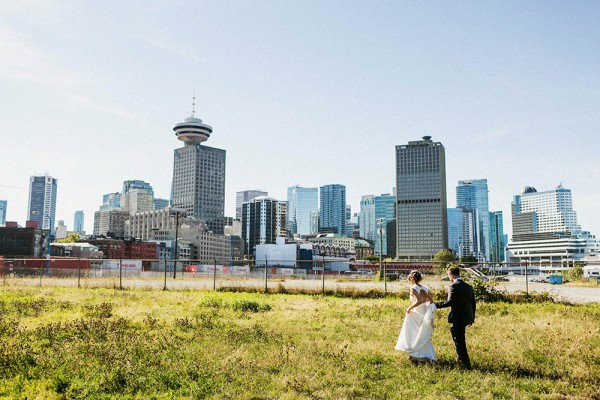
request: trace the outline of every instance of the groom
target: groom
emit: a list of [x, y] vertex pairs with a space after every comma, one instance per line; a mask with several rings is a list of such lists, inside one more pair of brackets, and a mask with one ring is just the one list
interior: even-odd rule
[[448, 322], [453, 324], [451, 328], [451, 332], [460, 364], [463, 369], [471, 370], [471, 365], [466, 345], [465, 335], [466, 327], [473, 324], [475, 317], [476, 304], [474, 294], [472, 287], [460, 278], [460, 271], [459, 267], [448, 267], [447, 274], [452, 283], [449, 287], [448, 292], [448, 301], [435, 303], [436, 308], [452, 307], [448, 317]]

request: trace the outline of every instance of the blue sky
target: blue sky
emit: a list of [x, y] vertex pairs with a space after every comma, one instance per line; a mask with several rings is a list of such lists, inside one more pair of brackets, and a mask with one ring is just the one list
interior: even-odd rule
[[356, 213], [361, 195], [389, 193], [394, 185], [394, 146], [429, 135], [446, 147], [448, 204], [455, 206], [455, 187], [459, 179], [488, 178], [491, 210], [503, 210], [509, 227], [511, 198], [526, 184], [547, 191], [561, 183], [572, 191], [581, 227], [600, 234], [598, 136], [600, 125], [600, 53], [599, 4], [595, 2], [510, 1], [496, 2], [222, 1], [200, 2], [174, 1], [81, 2], [69, 1], [7, 1], [0, 15], [0, 121], [3, 168], [0, 177], [0, 199], [8, 199], [8, 220], [26, 221], [29, 176], [47, 173], [59, 179], [57, 215], [72, 229], [74, 210], [85, 210], [87, 231], [92, 231], [93, 212], [99, 208], [103, 194], [120, 190], [124, 179], [142, 179], [152, 184], [158, 197], [169, 198], [174, 148], [181, 147], [171, 128], [190, 114], [192, 92], [196, 92], [196, 114], [215, 129], [207, 144], [227, 150], [226, 215], [234, 215], [235, 191], [259, 188], [284, 201], [288, 185], [315, 187], [331, 183], [346, 184], [348, 201]]

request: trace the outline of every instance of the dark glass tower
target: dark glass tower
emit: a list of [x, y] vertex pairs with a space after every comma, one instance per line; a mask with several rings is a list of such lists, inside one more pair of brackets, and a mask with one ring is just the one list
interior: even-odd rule
[[28, 210], [28, 220], [33, 221], [38, 221], [38, 229], [49, 229], [51, 232], [54, 228], [56, 208], [57, 188], [57, 180], [49, 176], [32, 176], [30, 180]]

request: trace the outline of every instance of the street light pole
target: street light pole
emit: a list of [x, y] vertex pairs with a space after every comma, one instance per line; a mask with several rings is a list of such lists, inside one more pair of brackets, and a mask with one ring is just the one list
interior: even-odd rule
[[173, 279], [177, 278], [176, 277], [177, 260], [178, 256], [178, 236], [179, 218], [179, 214], [181, 213], [185, 213], [185, 210], [183, 209], [171, 207], [170, 209], [170, 213], [173, 214], [174, 212], [176, 219], [176, 224], [175, 241], [174, 262], [173, 275]]
[[[384, 218], [378, 218], [378, 222], [380, 226], [379, 233], [380, 242], [379, 255], [379, 267], [380, 277], [381, 277], [383, 273], [382, 262], [382, 230]], [[385, 281], [385, 276], [384, 279]]]

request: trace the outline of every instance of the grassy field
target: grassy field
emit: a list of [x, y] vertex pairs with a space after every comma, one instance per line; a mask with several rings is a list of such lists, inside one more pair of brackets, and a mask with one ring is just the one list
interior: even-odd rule
[[455, 368], [455, 356], [446, 319], [447, 311], [439, 311], [433, 340], [440, 363], [434, 366], [413, 366], [394, 347], [408, 301], [400, 298], [360, 299], [298, 295], [174, 291], [15, 287], [3, 286], [0, 293], [0, 398], [15, 398], [120, 398], [343, 399], [474, 399], [599, 398], [600, 354], [600, 304], [570, 305], [549, 303], [525, 304], [492, 303], [479, 305], [476, 324], [467, 331], [467, 339], [475, 370], [465, 371]]

